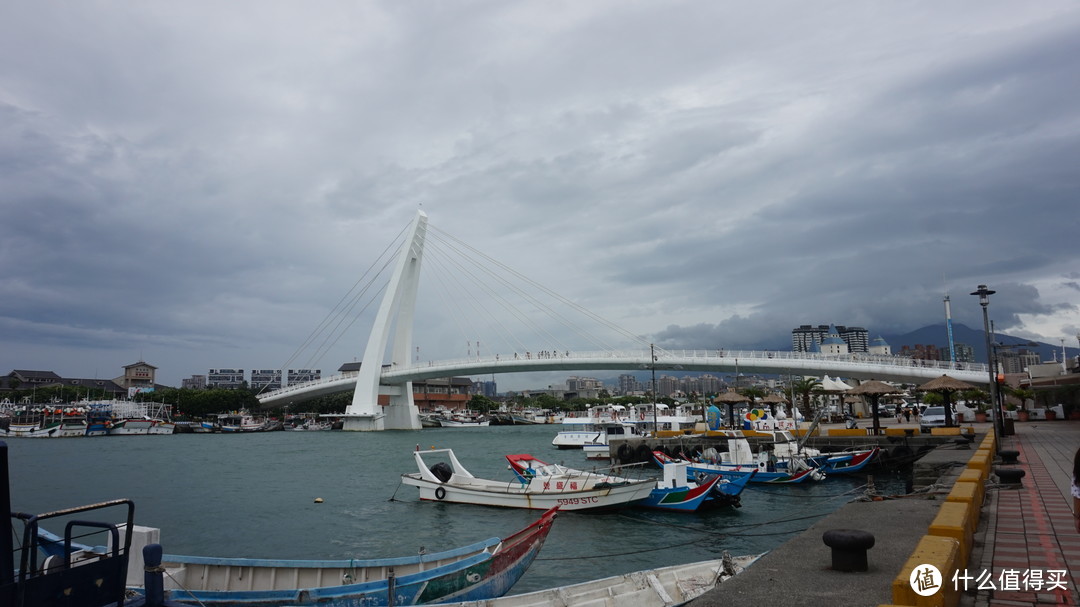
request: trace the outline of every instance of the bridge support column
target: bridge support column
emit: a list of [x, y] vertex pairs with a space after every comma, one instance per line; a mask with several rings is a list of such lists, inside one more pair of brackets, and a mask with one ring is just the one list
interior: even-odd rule
[[[394, 335], [390, 366], [407, 365], [412, 347], [411, 336], [427, 220], [426, 214], [419, 210], [412, 226], [411, 235], [405, 240], [370, 334], [364, 353], [352, 401], [345, 413], [343, 429], [354, 431], [380, 431], [386, 429], [420, 429], [419, 413], [413, 398], [411, 382], [399, 387], [381, 386], [380, 381], [384, 358], [393, 325]], [[379, 403], [380, 394], [390, 396], [386, 406]]]

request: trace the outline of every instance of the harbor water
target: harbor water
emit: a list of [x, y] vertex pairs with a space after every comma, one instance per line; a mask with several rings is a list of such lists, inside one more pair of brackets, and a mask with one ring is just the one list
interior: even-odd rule
[[[577, 450], [556, 450], [550, 443], [560, 426], [534, 425], [368, 433], [324, 432], [285, 432], [8, 440], [11, 475], [12, 510], [35, 513], [120, 498], [134, 500], [136, 524], [161, 528], [161, 542], [167, 554], [296, 559], [330, 559], [391, 557], [442, 550], [514, 532], [537, 518], [539, 512], [420, 501], [415, 488], [400, 485], [400, 474], [416, 470], [412, 452], [417, 448], [451, 448], [473, 475], [510, 481], [505, 454], [528, 453], [547, 461], [587, 470], [597, 465]], [[715, 558], [725, 550], [734, 555], [757, 553], [774, 548], [842, 504], [863, 494], [867, 479], [865, 474], [791, 486], [753, 485], [742, 494], [742, 507], [697, 514], [679, 514], [629, 509], [607, 514], [561, 513], [539, 557], [512, 592], [520, 593], [650, 568]], [[899, 493], [905, 482], [898, 473], [876, 473], [874, 481], [879, 493]]]

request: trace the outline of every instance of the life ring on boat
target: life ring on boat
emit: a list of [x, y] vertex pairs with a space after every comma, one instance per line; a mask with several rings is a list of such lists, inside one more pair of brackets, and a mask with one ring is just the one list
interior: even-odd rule
[[639, 421], [644, 421], [645, 419], [645, 415], [643, 411], [641, 412], [639, 412]]
[[435, 491], [435, 497], [439, 500], [445, 499], [444, 498], [446, 493], [444, 488], [442, 487], [438, 487]]

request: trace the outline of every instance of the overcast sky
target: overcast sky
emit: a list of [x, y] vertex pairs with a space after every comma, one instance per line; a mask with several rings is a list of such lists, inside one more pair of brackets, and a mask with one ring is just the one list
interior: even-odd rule
[[[989, 307], [998, 331], [1075, 348], [1080, 325], [1080, 6], [1073, 2], [511, 2], [15, 2], [0, 3], [0, 369], [50, 369], [64, 376], [111, 378], [140, 358], [159, 367], [158, 381], [169, 385], [213, 367], [280, 368], [422, 207], [432, 225], [620, 326], [666, 348], [790, 344], [790, 329], [804, 323], [853, 325], [892, 335], [943, 321], [942, 295], [952, 295], [954, 321], [981, 328], [981, 309], [969, 293], [982, 283], [997, 291]], [[430, 359], [465, 356], [468, 342], [418, 313], [415, 342]], [[374, 305], [316, 364], [327, 374], [362, 355]]]

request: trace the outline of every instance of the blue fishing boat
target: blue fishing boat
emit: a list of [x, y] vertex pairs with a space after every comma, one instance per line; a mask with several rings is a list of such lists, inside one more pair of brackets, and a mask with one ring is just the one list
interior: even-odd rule
[[[687, 512], [719, 508], [728, 506], [737, 508], [741, 506], [741, 493], [757, 472], [753, 471], [734, 479], [726, 479], [719, 475], [703, 475], [699, 477], [689, 472], [689, 463], [685, 461], [669, 461], [661, 464], [664, 475], [648, 498], [639, 502], [638, 506], [647, 508]], [[659, 463], [660, 458], [670, 459], [662, 452], [654, 451], [654, 459]]]
[[331, 607], [398, 605], [416, 605], [457, 601], [480, 601], [504, 595], [525, 572], [540, 550], [559, 509], [553, 508], [527, 527], [507, 537], [495, 538], [442, 552], [395, 558], [330, 560], [284, 560], [163, 555], [161, 567], [168, 572], [169, 586], [165, 590], [166, 598], [179, 603], [221, 607], [317, 605]]

